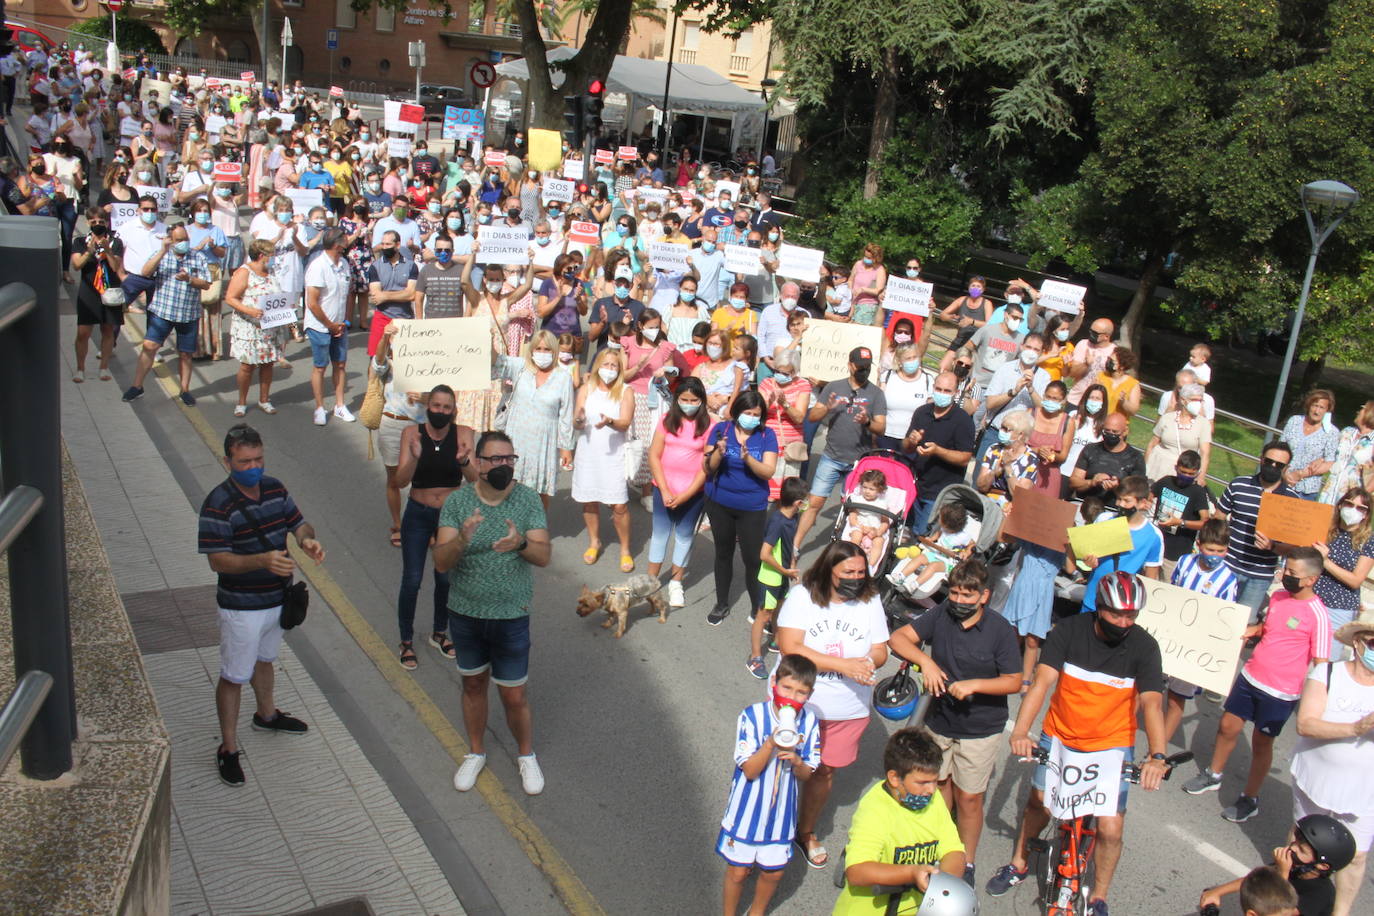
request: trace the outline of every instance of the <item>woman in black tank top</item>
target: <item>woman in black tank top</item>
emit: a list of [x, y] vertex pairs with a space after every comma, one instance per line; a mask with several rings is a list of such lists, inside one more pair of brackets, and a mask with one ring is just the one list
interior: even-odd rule
[[[395, 473], [397, 486], [411, 488], [401, 523], [402, 574], [397, 607], [400, 636], [400, 665], [410, 671], [419, 664], [413, 648], [413, 633], [417, 599], [430, 543], [437, 531], [441, 509], [447, 497], [466, 480], [475, 480], [475, 469], [470, 461], [473, 445], [473, 429], [453, 423], [456, 406], [454, 393], [446, 384], [435, 387], [429, 394], [425, 421], [403, 430], [401, 438], [399, 463]], [[447, 634], [448, 614], [447, 603], [449, 587], [448, 578], [435, 571], [433, 623], [428, 642], [440, 653], [450, 658], [454, 656], [453, 645]]]

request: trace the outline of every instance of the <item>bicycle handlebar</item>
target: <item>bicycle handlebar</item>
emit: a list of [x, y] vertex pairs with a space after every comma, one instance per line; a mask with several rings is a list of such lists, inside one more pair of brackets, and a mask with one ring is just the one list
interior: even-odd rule
[[[1170, 777], [1173, 769], [1194, 759], [1194, 754], [1190, 751], [1183, 751], [1164, 759], [1166, 770], [1163, 779], [1167, 781]], [[1134, 784], [1140, 784], [1142, 765], [1126, 761], [1122, 767], [1122, 772], [1127, 781]], [[1027, 762], [1035, 762], [1041, 765], [1049, 764], [1049, 751], [1037, 746], [1033, 749], [1030, 757], [1021, 759]]]

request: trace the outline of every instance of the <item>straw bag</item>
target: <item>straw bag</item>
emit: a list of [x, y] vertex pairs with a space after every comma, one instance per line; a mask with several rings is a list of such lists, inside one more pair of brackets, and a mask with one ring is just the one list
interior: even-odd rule
[[367, 460], [371, 461], [374, 455], [373, 438], [372, 433], [380, 427], [385, 400], [383, 383], [375, 372], [368, 381], [365, 395], [361, 406], [358, 411], [357, 416], [363, 427], [369, 430]]

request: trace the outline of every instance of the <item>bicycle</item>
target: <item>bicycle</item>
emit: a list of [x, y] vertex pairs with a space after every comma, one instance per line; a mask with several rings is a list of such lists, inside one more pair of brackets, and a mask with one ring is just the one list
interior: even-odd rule
[[[1028, 841], [1028, 849], [1040, 854], [1041, 862], [1038, 877], [1044, 916], [1086, 916], [1093, 877], [1093, 857], [1096, 835], [1095, 817], [1089, 814], [1066, 820], [1051, 820], [1048, 838], [1036, 838]], [[1184, 751], [1164, 759], [1166, 769], [1162, 779], [1168, 781], [1175, 767], [1194, 759], [1192, 751]], [[1141, 766], [1126, 761], [1122, 767], [1123, 777], [1133, 785], [1141, 782]], [[1049, 751], [1037, 746], [1025, 761], [1050, 766]]]

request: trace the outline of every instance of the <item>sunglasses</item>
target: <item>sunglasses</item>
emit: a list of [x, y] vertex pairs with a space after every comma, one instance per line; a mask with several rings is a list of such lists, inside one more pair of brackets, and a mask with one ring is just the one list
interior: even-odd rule
[[514, 465], [519, 460], [517, 455], [513, 454], [509, 455], [478, 456], [479, 459], [484, 460], [497, 465]]
[[1282, 469], [1287, 467], [1288, 462], [1274, 460], [1266, 458], [1261, 458], [1261, 465], [1267, 467]]

